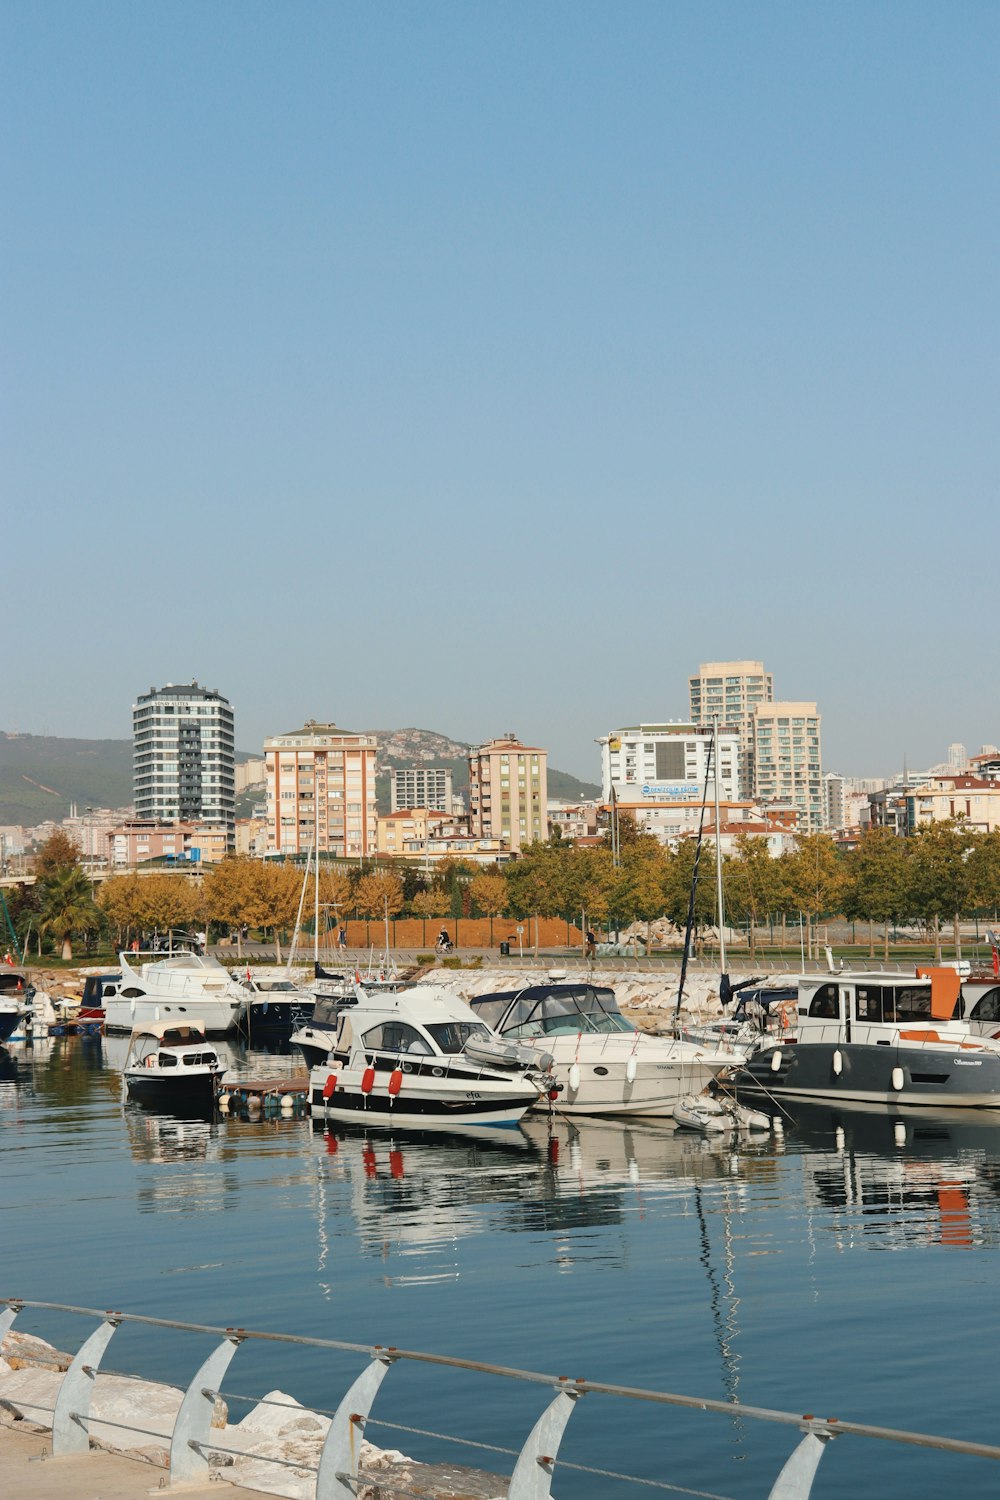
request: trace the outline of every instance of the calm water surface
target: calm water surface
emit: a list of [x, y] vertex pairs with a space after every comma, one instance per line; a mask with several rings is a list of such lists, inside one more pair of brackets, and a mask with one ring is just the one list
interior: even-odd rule
[[[119, 1073], [125, 1041], [60, 1040], [0, 1052], [3, 1294], [446, 1353], [499, 1363], [996, 1442], [995, 1365], [1000, 1189], [1000, 1124], [973, 1118], [796, 1109], [782, 1136], [732, 1148], [649, 1123], [531, 1124], [523, 1131], [442, 1138], [314, 1129], [308, 1120], [177, 1121], [122, 1102]], [[591, 1396], [572, 1417], [561, 1456], [736, 1497], [764, 1496], [796, 1437], [790, 1430]], [[398, 1365], [387, 1375], [375, 1416], [516, 1447], [546, 1402], [538, 1387]], [[939, 1456], [846, 1438], [825, 1455], [813, 1493], [919, 1497], [995, 1495], [1000, 1471], [983, 1461]], [[251, 1396], [279, 1386], [301, 1400], [330, 1409], [361, 1366], [357, 1357], [249, 1344], [235, 1357], [225, 1388]], [[109, 1351], [108, 1366], [185, 1383], [213, 1342], [190, 1335], [153, 1336], [123, 1327]], [[370, 1438], [418, 1455], [509, 1468], [504, 1461], [372, 1425]], [[25, 1312], [18, 1325], [74, 1349], [92, 1325], [79, 1319]], [[589, 1499], [643, 1491], [564, 1472], [555, 1490]], [[237, 1053], [233, 1062], [259, 1076], [295, 1070], [297, 1058]]]

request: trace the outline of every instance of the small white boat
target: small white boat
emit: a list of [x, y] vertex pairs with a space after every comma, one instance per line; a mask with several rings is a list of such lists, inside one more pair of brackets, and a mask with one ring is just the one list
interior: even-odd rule
[[673, 1117], [679, 1127], [698, 1131], [705, 1134], [719, 1134], [733, 1131], [736, 1127], [735, 1119], [719, 1100], [707, 1095], [687, 1095], [673, 1106]]
[[679, 1127], [714, 1134], [732, 1130], [768, 1132], [771, 1128], [771, 1120], [764, 1112], [753, 1109], [726, 1095], [688, 1095], [674, 1106], [673, 1117]]
[[216, 1048], [206, 1042], [204, 1030], [199, 1021], [193, 1018], [183, 1025], [170, 1022], [149, 1023], [133, 1029], [122, 1075], [129, 1097], [140, 1103], [175, 1112], [210, 1110], [214, 1104], [222, 1068]]
[[[513, 1125], [555, 1084], [531, 1048], [525, 1060], [512, 1056], [464, 1001], [445, 986], [425, 982], [401, 991], [371, 995], [358, 985], [355, 1005], [340, 1010], [328, 1057], [310, 1072], [310, 1106], [313, 1119], [385, 1125], [415, 1129]], [[482, 1060], [493, 1041], [503, 1050], [503, 1062]]]

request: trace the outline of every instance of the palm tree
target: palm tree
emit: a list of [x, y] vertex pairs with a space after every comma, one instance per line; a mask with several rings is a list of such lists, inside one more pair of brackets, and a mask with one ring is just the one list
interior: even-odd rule
[[90, 883], [84, 871], [78, 866], [63, 866], [55, 868], [42, 885], [40, 924], [41, 932], [53, 934], [61, 943], [63, 960], [72, 960], [72, 937], [75, 932], [91, 931], [100, 926], [101, 917], [93, 899]]

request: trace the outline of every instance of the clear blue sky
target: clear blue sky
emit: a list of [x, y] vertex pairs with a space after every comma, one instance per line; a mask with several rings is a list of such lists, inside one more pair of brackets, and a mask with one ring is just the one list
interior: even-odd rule
[[137, 692], [194, 676], [233, 699], [242, 747], [315, 716], [353, 727], [418, 725], [470, 740], [509, 730], [550, 747], [554, 765], [595, 777], [595, 736], [623, 722], [685, 715], [687, 676], [703, 658], [763, 657], [782, 697], [817, 698], [824, 717], [824, 765], [860, 775], [941, 759], [950, 740], [998, 742], [998, 192], [1000, 9], [995, 3], [432, 3], [6, 3], [0, 11], [2, 479], [5, 598], [2, 728], [126, 737]]

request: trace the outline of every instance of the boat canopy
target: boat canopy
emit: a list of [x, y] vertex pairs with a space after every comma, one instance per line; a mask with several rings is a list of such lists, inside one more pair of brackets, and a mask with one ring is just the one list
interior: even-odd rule
[[533, 1036], [590, 1032], [626, 1032], [634, 1030], [620, 1013], [613, 991], [609, 988], [586, 985], [533, 985], [520, 991], [494, 994], [472, 999], [470, 1003], [477, 1015], [499, 1033]]
[[130, 1045], [141, 1038], [151, 1038], [166, 1046], [184, 1046], [205, 1041], [205, 1030], [203, 1021], [190, 1017], [184, 1025], [173, 1022], [149, 1022], [133, 1028], [130, 1039]]

